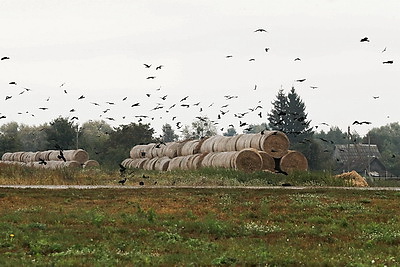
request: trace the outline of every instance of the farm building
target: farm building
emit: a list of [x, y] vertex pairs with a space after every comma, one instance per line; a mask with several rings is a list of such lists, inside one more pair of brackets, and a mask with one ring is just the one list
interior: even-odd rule
[[336, 163], [336, 168], [335, 168], [337, 172], [343, 172], [350, 171], [354, 170], [361, 174], [366, 176], [379, 177], [384, 177], [391, 176], [384, 165], [381, 161], [381, 155], [378, 149], [377, 145], [371, 144], [351, 144], [347, 145], [336, 145], [334, 151], [333, 156]]

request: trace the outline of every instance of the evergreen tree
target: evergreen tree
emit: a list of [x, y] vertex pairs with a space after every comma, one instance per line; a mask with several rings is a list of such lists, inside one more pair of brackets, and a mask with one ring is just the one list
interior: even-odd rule
[[293, 86], [290, 92], [289, 92], [287, 97], [288, 101], [286, 121], [286, 133], [292, 143], [297, 142], [311, 137], [313, 133], [312, 130], [312, 126], [310, 129], [310, 122], [312, 121], [307, 120], [307, 114], [305, 111], [305, 105], [298, 94], [297, 94], [295, 90]]
[[286, 125], [286, 118], [288, 106], [288, 101], [287, 96], [283, 93], [283, 89], [279, 89], [277, 97], [276, 95], [276, 99], [273, 103], [272, 101], [273, 108], [269, 114], [268, 112], [269, 128], [273, 130], [278, 130], [283, 132], [287, 132]]

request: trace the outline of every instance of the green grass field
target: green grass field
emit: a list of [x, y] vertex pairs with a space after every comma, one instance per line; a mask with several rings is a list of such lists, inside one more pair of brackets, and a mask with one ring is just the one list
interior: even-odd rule
[[315, 189], [297, 190], [280, 188], [255, 190], [245, 189], [171, 189], [149, 188], [126, 189], [122, 187], [117, 189], [67, 190], [24, 189], [0, 189], [0, 266], [7, 266], [168, 266], [207, 265], [328, 266], [400, 266], [400, 209], [400, 193], [395, 191], [363, 191], [354, 189]]

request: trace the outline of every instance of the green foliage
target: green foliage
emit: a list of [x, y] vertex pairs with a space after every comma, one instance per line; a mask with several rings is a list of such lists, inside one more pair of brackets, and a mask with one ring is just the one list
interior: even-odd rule
[[48, 127], [47, 126], [44, 130], [47, 136], [47, 140], [49, 145], [47, 149], [55, 149], [56, 145], [60, 146], [63, 149], [76, 149], [76, 145], [77, 127], [74, 123], [66, 118], [59, 117], [59, 118], [53, 120]]
[[369, 131], [366, 137], [363, 138], [364, 143], [368, 143], [368, 136], [369, 136], [371, 144], [376, 144], [382, 156], [382, 161], [388, 170], [395, 175], [400, 176], [400, 138], [399, 140], [400, 132], [400, 125], [397, 121], [396, 123], [391, 123], [387, 125], [378, 128], [374, 128]]
[[170, 124], [167, 123], [162, 126], [162, 130], [161, 141], [165, 142], [172, 142], [178, 140], [179, 136], [176, 134], [175, 133]]
[[278, 91], [277, 99], [273, 102], [273, 108], [269, 114], [268, 113], [269, 127], [273, 130], [278, 130], [284, 132], [288, 137], [292, 143], [298, 142], [304, 139], [307, 139], [311, 137], [313, 133], [310, 127], [310, 121], [307, 120], [307, 114], [305, 111], [305, 105], [293, 87], [287, 96], [283, 93], [283, 88]]
[[200, 117], [202, 118], [198, 118], [198, 120], [192, 122], [192, 123], [191, 127], [185, 127], [182, 132], [183, 138], [186, 139], [199, 139], [202, 137], [209, 136], [213, 136], [217, 134], [217, 130], [213, 122], [207, 117]]
[[237, 135], [237, 132], [234, 127], [230, 127], [226, 130], [227, 131], [223, 133], [223, 136], [233, 136]]

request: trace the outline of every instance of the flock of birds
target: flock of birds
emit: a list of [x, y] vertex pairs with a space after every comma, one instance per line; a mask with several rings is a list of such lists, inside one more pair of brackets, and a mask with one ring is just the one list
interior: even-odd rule
[[[179, 108], [171, 117], [171, 123], [177, 130], [181, 130], [184, 126], [183, 121], [179, 119], [180, 115], [184, 113], [190, 113], [195, 118], [206, 123], [209, 120], [222, 132], [237, 125], [242, 131], [252, 131], [252, 125], [245, 119], [252, 113], [256, 115], [262, 122], [266, 122], [265, 114], [261, 99], [251, 107], [246, 110], [239, 112], [234, 112], [229, 109], [230, 101], [235, 101], [239, 95], [224, 95], [224, 103], [219, 106], [214, 106], [214, 102], [206, 104], [197, 101], [193, 101], [189, 95], [184, 95], [172, 102], [167, 101], [171, 98], [163, 90], [160, 86], [153, 91], [147, 92], [142, 96], [149, 101], [145, 102], [135, 101], [127, 104], [131, 109], [131, 116], [123, 115], [121, 119], [130, 122], [134, 121], [140, 123], [150, 123], [154, 120], [164, 120], [163, 116]], [[128, 95], [117, 101], [107, 101], [103, 103], [95, 101], [89, 101], [89, 104], [98, 107], [99, 118], [93, 118], [93, 120], [102, 119], [109, 121], [120, 121], [120, 118], [115, 118], [109, 114], [113, 111], [113, 106], [122, 105], [122, 103], [128, 103], [130, 96]], [[154, 72], [161, 72], [165, 65], [160, 64], [144, 63], [143, 68], [154, 73], [148, 73], [145, 77], [146, 80], [154, 80], [158, 77]], [[20, 86], [21, 90], [12, 94], [3, 96], [4, 101], [11, 101], [18, 96], [34, 92], [36, 90], [28, 87]], [[70, 120], [79, 123], [79, 118], [76, 114], [78, 108], [72, 107], [68, 111]], [[219, 121], [228, 114], [233, 114], [232, 122], [226, 125], [220, 125]], [[67, 83], [65, 82], [59, 85], [61, 94], [69, 95]], [[144, 106], [148, 107], [153, 103], [146, 114], [138, 114], [135, 108]], [[75, 101], [86, 101], [86, 94], [79, 94]], [[26, 111], [17, 113], [20, 115], [25, 114], [35, 117], [35, 111]], [[361, 121], [355, 120], [352, 125], [372, 124], [368, 121]], [[268, 33], [269, 32], [261, 27], [253, 31], [258, 34]], [[18, 88], [20, 82], [16, 81], [10, 81], [8, 86], [13, 86]], [[211, 108], [215, 108], [213, 113], [215, 117], [211, 118], [206, 114]], [[371, 42], [367, 36], [360, 39], [361, 44]], [[48, 106], [43, 105], [36, 108], [42, 111], [50, 110]], [[2, 56], [0, 60], [3, 63], [12, 59], [7, 56]], [[306, 81], [306, 78], [294, 79], [294, 83], [302, 83]], [[7, 119], [7, 114], [0, 110], [0, 119]], [[323, 122], [312, 127], [317, 130], [319, 125], [331, 126], [327, 123]], [[264, 53], [271, 53], [271, 47], [263, 47]], [[394, 64], [394, 60], [386, 60], [381, 64]], [[231, 54], [224, 56], [228, 60], [235, 56]], [[301, 57], [296, 57], [292, 61], [301, 61]], [[252, 91], [258, 90], [257, 85], [253, 85]], [[60, 159], [65, 159], [60, 148]], [[319, 88], [313, 84], [310, 88], [314, 90]], [[126, 178], [118, 182], [123, 185], [126, 181]], [[50, 102], [51, 95], [46, 98], [45, 102]], [[126, 171], [120, 166], [121, 175]], [[249, 62], [255, 61], [257, 58], [249, 58]], [[307, 118], [299, 117], [298, 120], [304, 120]], [[383, 53], [387, 51], [386, 47], [381, 52]], [[377, 100], [380, 96], [373, 96]], [[163, 110], [166, 114], [160, 114]], [[194, 107], [195, 110], [189, 109]]]

